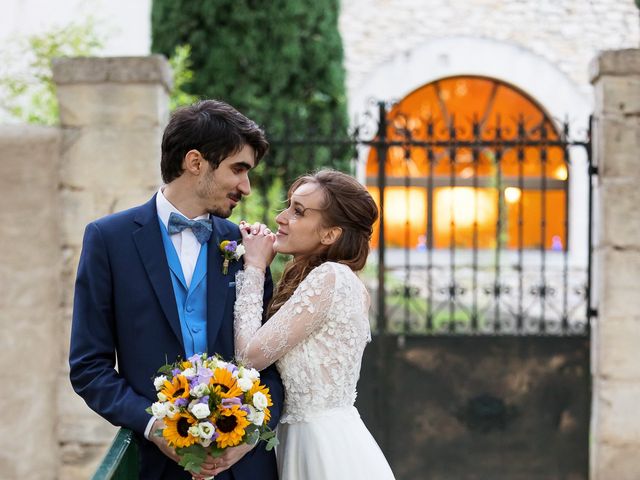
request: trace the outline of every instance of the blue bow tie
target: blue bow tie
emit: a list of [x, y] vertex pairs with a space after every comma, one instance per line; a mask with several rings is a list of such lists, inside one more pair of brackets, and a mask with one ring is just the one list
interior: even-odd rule
[[168, 233], [171, 235], [182, 231], [187, 228], [191, 228], [192, 231], [199, 243], [204, 244], [210, 239], [212, 232], [212, 223], [211, 219], [190, 220], [183, 216], [174, 212], [170, 214], [168, 225]]

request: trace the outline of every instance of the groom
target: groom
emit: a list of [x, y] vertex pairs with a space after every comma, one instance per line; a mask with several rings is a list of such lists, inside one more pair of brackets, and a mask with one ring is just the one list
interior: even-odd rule
[[[154, 434], [164, 424], [144, 411], [157, 399], [152, 378], [163, 364], [198, 353], [220, 354], [228, 360], [234, 356], [233, 310], [235, 298], [235, 274], [242, 266], [242, 261], [230, 262], [227, 274], [223, 274], [223, 258], [218, 246], [223, 240], [240, 240], [238, 227], [225, 219], [242, 198], [250, 193], [249, 173], [266, 153], [268, 145], [263, 132], [254, 122], [223, 102], [208, 100], [174, 111], [162, 140], [161, 174], [165, 184], [146, 204], [93, 221], [86, 228], [76, 281], [70, 354], [70, 377], [74, 389], [91, 408], [113, 424], [131, 429], [136, 433], [140, 454], [140, 479], [191, 479], [175, 461], [177, 457], [162, 437]], [[229, 449], [223, 457], [207, 463], [204, 474], [215, 474], [216, 480], [277, 479], [274, 452], [266, 452], [262, 443], [252, 448], [245, 445]], [[284, 395], [281, 380], [273, 366], [262, 372], [262, 380], [269, 388], [273, 401], [271, 427], [277, 426]], [[265, 286], [265, 302], [272, 293], [272, 283], [269, 277]]]

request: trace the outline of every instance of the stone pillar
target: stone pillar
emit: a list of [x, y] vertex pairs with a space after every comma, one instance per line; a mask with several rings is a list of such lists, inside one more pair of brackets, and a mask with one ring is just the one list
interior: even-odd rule
[[50, 366], [60, 362], [58, 319], [60, 296], [59, 280], [60, 268], [60, 245], [58, 223], [58, 174], [60, 137], [58, 129], [22, 125], [0, 127], [0, 191], [3, 197], [0, 212], [0, 346], [0, 382], [3, 386], [0, 402], [0, 409], [3, 413], [0, 441], [0, 478], [35, 478], [46, 480], [55, 478], [59, 453], [56, 435], [56, 388], [57, 376], [51, 374]]
[[60, 193], [62, 210], [62, 288], [63, 360], [59, 368], [58, 415], [62, 458], [58, 477], [71, 480], [88, 478], [101, 458], [116, 432], [115, 428], [88, 409], [81, 398], [72, 391], [68, 377], [68, 349], [74, 284], [84, 228], [91, 220], [146, 202], [160, 185], [160, 146], [162, 133], [168, 117], [168, 93], [172, 79], [168, 63], [161, 55], [137, 58], [77, 58], [56, 60], [53, 65], [63, 134]]
[[640, 49], [603, 52], [591, 65], [591, 76], [595, 89], [595, 154], [599, 169], [599, 178], [596, 193], [597, 204], [596, 241], [596, 282], [599, 316], [593, 330], [592, 352], [593, 400], [591, 434], [591, 479], [596, 480], [636, 480], [640, 475], [640, 358]]

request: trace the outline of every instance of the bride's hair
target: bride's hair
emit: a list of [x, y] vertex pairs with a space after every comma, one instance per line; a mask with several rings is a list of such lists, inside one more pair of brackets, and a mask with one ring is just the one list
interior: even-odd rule
[[289, 298], [312, 269], [327, 261], [345, 264], [355, 272], [364, 268], [369, 251], [369, 243], [373, 230], [373, 225], [378, 217], [378, 208], [368, 191], [354, 178], [344, 173], [333, 170], [321, 170], [314, 174], [300, 177], [289, 187], [288, 200], [299, 186], [310, 183], [318, 185], [323, 193], [324, 201], [320, 211], [323, 227], [340, 227], [342, 231], [338, 239], [328, 247], [304, 256], [298, 257], [287, 264], [268, 309], [268, 317], [273, 316]]

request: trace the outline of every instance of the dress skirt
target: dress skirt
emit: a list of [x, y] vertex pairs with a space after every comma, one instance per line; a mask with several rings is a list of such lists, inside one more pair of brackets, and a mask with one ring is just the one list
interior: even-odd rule
[[352, 406], [327, 410], [308, 420], [295, 423], [283, 423], [278, 426], [278, 435], [277, 460], [280, 480], [336, 480], [340, 479], [359, 480], [389, 480], [394, 479], [393, 473], [377, 443], [362, 421], [356, 408]]

